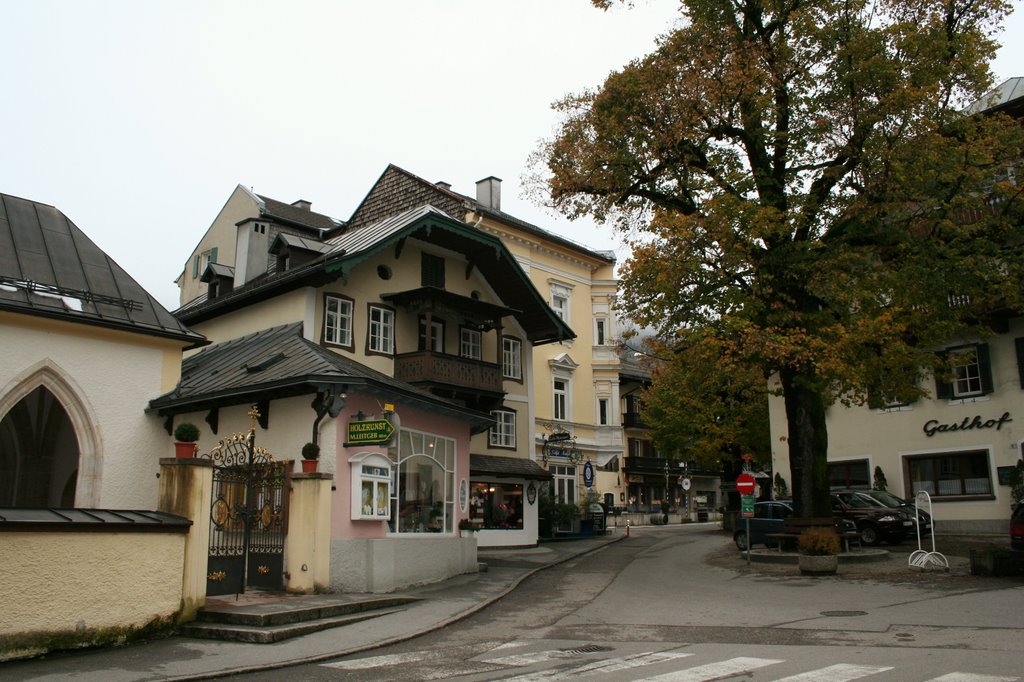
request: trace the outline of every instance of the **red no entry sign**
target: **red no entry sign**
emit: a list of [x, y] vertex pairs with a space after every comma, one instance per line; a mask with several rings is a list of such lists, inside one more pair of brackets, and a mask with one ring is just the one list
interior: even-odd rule
[[736, 490], [742, 495], [752, 495], [754, 492], [756, 484], [755, 478], [749, 473], [744, 472], [739, 475], [736, 480]]

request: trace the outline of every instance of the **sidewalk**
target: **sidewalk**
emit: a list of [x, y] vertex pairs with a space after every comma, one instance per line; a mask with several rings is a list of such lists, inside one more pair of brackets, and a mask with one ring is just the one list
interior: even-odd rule
[[407, 590], [400, 593], [424, 598], [400, 612], [271, 644], [250, 644], [176, 637], [121, 647], [54, 654], [38, 659], [0, 664], [0, 678], [43, 682], [91, 679], [101, 679], [105, 682], [133, 682], [141, 680], [201, 680], [225, 675], [266, 670], [330, 659], [397, 643], [446, 626], [476, 612], [504, 596], [530, 575], [549, 567], [557, 565], [625, 538], [625, 533], [618, 531], [614, 535], [542, 544], [535, 548], [507, 549], [481, 548], [478, 553], [479, 561], [487, 565], [486, 571], [456, 577], [440, 583]]

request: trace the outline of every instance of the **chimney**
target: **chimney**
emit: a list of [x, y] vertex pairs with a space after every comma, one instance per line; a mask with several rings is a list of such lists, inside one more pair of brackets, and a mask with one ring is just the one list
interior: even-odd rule
[[450, 183], [443, 181], [439, 181], [435, 183], [436, 186], [442, 189], [450, 191], [452, 186]]
[[310, 211], [311, 209], [311, 203], [310, 201], [299, 199], [301, 200], [297, 200], [291, 204], [294, 207], [305, 210]]
[[494, 176], [490, 176], [476, 182], [476, 199], [478, 203], [487, 208], [495, 210], [500, 210], [500, 195], [501, 179]]

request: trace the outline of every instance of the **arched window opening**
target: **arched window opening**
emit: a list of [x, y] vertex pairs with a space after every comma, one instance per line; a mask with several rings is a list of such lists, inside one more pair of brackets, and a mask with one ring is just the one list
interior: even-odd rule
[[43, 386], [39, 386], [18, 402], [0, 421], [0, 506], [17, 507], [74, 507], [79, 460], [79, 445], [72, 422], [59, 400]]

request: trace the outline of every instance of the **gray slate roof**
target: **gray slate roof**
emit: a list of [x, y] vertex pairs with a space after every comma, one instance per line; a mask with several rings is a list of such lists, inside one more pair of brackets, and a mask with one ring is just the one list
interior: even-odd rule
[[195, 345], [205, 344], [205, 338], [190, 330], [161, 305], [60, 211], [52, 206], [0, 193], [0, 309], [186, 341]]
[[265, 398], [310, 394], [320, 386], [345, 384], [353, 389], [394, 399], [398, 396], [438, 413], [456, 417], [469, 423], [474, 430], [484, 430], [494, 422], [490, 416], [442, 399], [426, 391], [395, 379], [318, 345], [302, 337], [302, 322], [296, 322], [267, 329], [206, 348], [184, 360], [181, 379], [175, 390], [150, 401], [149, 408], [165, 415], [246, 403]]
[[261, 213], [265, 216], [296, 225], [316, 230], [331, 230], [344, 225], [344, 223], [324, 214], [317, 213], [310, 210], [291, 205], [262, 195], [256, 195], [263, 203]]
[[546, 470], [533, 460], [513, 457], [475, 454], [470, 454], [470, 467], [471, 475], [478, 476], [491, 476], [497, 478], [521, 478], [537, 480], [548, 480], [553, 478], [552, 474]]

